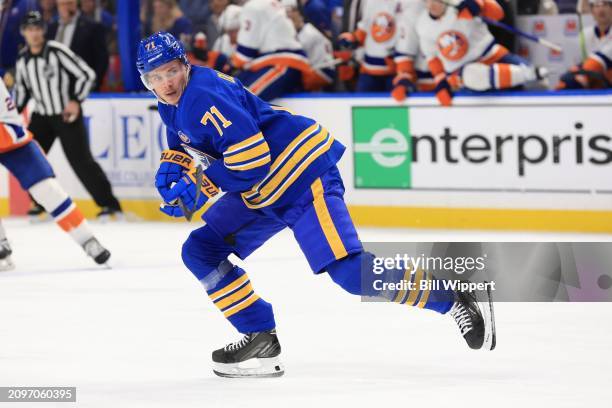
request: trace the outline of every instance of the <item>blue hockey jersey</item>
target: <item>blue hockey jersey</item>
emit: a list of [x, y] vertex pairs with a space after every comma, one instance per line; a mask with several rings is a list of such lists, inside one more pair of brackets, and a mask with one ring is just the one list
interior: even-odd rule
[[293, 114], [286, 109], [268, 104], [251, 93], [236, 79], [208, 68], [192, 66], [190, 78], [177, 106], [159, 103], [159, 113], [167, 128], [168, 145], [172, 149], [182, 151], [192, 156], [204, 153], [216, 159], [203, 173], [222, 190], [228, 192], [240, 192], [244, 202], [250, 209], [282, 207], [293, 202], [319, 177], [334, 165], [343, 154], [345, 147], [333, 138], [326, 129], [312, 119]]

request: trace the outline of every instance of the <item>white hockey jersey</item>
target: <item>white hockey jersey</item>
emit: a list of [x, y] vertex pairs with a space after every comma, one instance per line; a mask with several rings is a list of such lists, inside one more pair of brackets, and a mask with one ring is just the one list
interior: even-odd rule
[[225, 55], [229, 58], [233, 56], [237, 49], [237, 46], [231, 43], [230, 37], [226, 32], [217, 38], [213, 46], [213, 50]]
[[416, 29], [420, 47], [428, 62], [437, 57], [442, 64], [444, 71], [449, 74], [459, 69], [468, 63], [478, 61], [489, 64], [498, 60], [509, 52], [506, 48], [496, 43], [487, 26], [480, 18], [467, 19], [458, 17], [458, 10], [450, 6], [446, 8], [445, 14], [437, 19], [432, 18], [427, 12], [421, 14], [418, 20]]
[[219, 24], [223, 33], [223, 34], [218, 37], [213, 45], [212, 51], [213, 50], [225, 55], [229, 58], [233, 56], [237, 48], [236, 44], [232, 44], [231, 38], [229, 32], [239, 30], [240, 26], [240, 16], [242, 9], [240, 6], [229, 4], [219, 18]]
[[599, 50], [606, 44], [612, 42], [612, 27], [609, 27], [606, 32], [602, 32], [595, 26], [590, 26], [592, 27], [587, 27], [583, 30], [585, 42], [586, 49], [587, 53], [591, 53]]
[[397, 16], [401, 12], [402, 0], [362, 0], [361, 19], [357, 25], [358, 36], [366, 36], [363, 45], [365, 54], [361, 67], [361, 72], [372, 75], [391, 75], [396, 71], [393, 62], [394, 47], [398, 37]]
[[331, 41], [315, 27], [311, 23], [306, 23], [298, 33], [298, 39], [306, 54], [310, 65], [313, 70], [324, 84], [329, 84], [333, 83], [334, 73], [335, 69], [333, 64], [334, 60], [333, 51], [333, 47]]
[[612, 83], [612, 41], [608, 41], [608, 42], [604, 44], [597, 50], [589, 55], [589, 56], [583, 64], [584, 69], [602, 73], [608, 81]]
[[285, 10], [277, 0], [249, 0], [243, 7], [240, 16], [240, 26], [237, 49], [232, 59], [234, 66], [239, 68], [246, 67], [251, 70], [255, 71], [267, 66], [286, 66], [303, 71], [308, 69], [308, 61], [302, 47], [297, 39], [297, 34], [291, 21], [287, 16]]
[[401, 10], [397, 17], [397, 22], [399, 33], [395, 47], [395, 51], [394, 60], [397, 66], [397, 70], [405, 72], [411, 69], [426, 72], [428, 71], [427, 61], [419, 46], [419, 41], [416, 30], [416, 25], [419, 18], [425, 9], [425, 2], [422, 0], [402, 0]]
[[25, 128], [22, 116], [18, 112], [15, 104], [3, 81], [0, 77], [0, 153], [12, 150], [25, 144], [31, 141], [33, 135]]

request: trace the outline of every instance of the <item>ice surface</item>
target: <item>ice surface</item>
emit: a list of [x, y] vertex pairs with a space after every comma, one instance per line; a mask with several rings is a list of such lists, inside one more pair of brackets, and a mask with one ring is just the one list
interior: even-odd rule
[[[612, 303], [497, 304], [498, 347], [493, 353], [469, 351], [449, 317], [391, 304], [363, 303], [335, 286], [327, 276], [313, 276], [289, 232], [280, 233], [245, 263], [258, 294], [274, 304], [286, 373], [283, 378], [243, 380], [217, 378], [211, 371], [210, 352], [239, 337], [209, 301], [202, 287], [182, 265], [179, 251], [193, 224], [131, 223], [94, 224], [100, 239], [113, 253], [111, 270], [95, 266], [68, 237], [53, 224], [28, 225], [24, 220], [4, 221], [14, 250], [15, 272], [0, 272], [0, 386], [77, 386], [77, 407], [390, 407], [595, 407], [608, 405], [612, 363]], [[412, 241], [611, 240], [611, 236], [361, 229], [362, 240]], [[0, 407], [51, 406], [55, 404], [0, 403]]]

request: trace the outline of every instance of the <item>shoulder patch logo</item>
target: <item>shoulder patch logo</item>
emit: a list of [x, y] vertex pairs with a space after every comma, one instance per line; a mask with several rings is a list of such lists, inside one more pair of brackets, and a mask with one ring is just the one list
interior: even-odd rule
[[183, 132], [179, 130], [178, 133], [179, 138], [185, 143], [190, 143], [191, 141], [189, 137]]

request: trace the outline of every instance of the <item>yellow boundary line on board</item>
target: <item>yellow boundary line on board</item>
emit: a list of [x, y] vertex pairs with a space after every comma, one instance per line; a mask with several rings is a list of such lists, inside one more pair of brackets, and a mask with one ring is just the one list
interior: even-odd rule
[[[605, 233], [612, 233], [612, 211], [578, 210], [522, 209], [457, 208], [415, 207], [359, 206], [352, 205], [349, 209], [356, 225], [363, 226], [453, 229], [530, 231], [551, 231]], [[124, 212], [134, 214], [134, 218], [150, 221], [171, 221], [172, 219], [159, 212], [159, 200], [121, 200]], [[94, 218], [99, 208], [90, 200], [74, 200], [87, 218]], [[7, 216], [9, 212], [8, 198], [0, 198], [0, 216]], [[194, 216], [194, 220], [199, 219], [200, 212]]]

